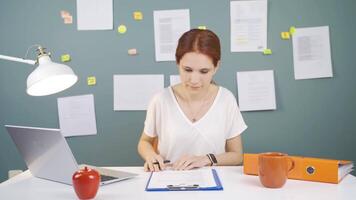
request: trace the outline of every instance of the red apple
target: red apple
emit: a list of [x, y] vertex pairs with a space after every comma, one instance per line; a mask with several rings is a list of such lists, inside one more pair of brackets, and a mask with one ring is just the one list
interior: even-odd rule
[[86, 165], [85, 168], [77, 171], [73, 174], [72, 179], [74, 189], [79, 199], [91, 199], [95, 197], [99, 187], [100, 181], [100, 174], [96, 170], [88, 168]]

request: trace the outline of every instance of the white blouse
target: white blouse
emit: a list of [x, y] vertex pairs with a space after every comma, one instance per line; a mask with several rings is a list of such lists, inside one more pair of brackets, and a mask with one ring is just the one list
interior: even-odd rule
[[240, 135], [247, 127], [243, 119], [233, 94], [227, 89], [220, 87], [212, 105], [202, 118], [195, 122], [191, 122], [181, 109], [174, 95], [172, 88], [168, 87], [157, 94], [152, 98], [147, 110], [146, 118], [144, 126], [144, 133], [150, 137], [154, 137], [158, 136], [158, 149], [160, 153], [164, 158], [174, 162], [184, 155], [204, 155], [210, 153], [219, 154], [225, 152], [226, 140]]

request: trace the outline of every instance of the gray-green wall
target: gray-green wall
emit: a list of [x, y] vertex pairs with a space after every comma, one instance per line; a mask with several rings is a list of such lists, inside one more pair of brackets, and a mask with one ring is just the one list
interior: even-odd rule
[[[73, 138], [68, 139], [70, 146], [78, 161], [99, 165], [109, 165], [130, 166], [143, 164], [136, 151], [136, 146], [143, 127], [145, 111], [113, 112], [113, 74], [165, 74], [165, 83], [167, 87], [169, 75], [177, 73], [174, 62], [154, 62], [153, 10], [177, 9], [190, 8], [191, 27], [205, 25], [220, 36], [222, 44], [222, 66], [216, 77], [216, 81], [236, 94], [236, 71], [273, 69], [275, 73], [277, 111], [244, 112], [243, 115], [249, 127], [243, 134], [244, 152], [282, 151], [293, 155], [314, 156], [330, 158], [356, 160], [356, 69], [355, 62], [356, 0], [268, 0], [268, 46], [273, 50], [273, 55], [265, 56], [260, 53], [230, 53], [230, 1], [224, 0], [147, 0], [114, 0], [114, 30], [106, 31], [76, 31], [76, 0], [0, 0], [0, 54], [23, 57], [28, 47], [33, 44], [40, 44], [51, 50], [53, 60], [58, 61], [61, 54], [68, 53], [72, 56], [72, 61], [68, 63], [79, 76], [79, 82], [69, 90], [48, 97], [31, 97], [26, 94], [26, 78], [33, 68], [29, 65], [8, 61], [0, 60], [0, 182], [6, 179], [8, 169], [25, 169], [25, 165], [5, 129], [3, 125], [8, 124], [58, 128], [57, 97], [94, 93], [95, 100], [98, 135]], [[280, 31], [286, 31], [292, 25], [302, 27], [330, 25], [330, 31], [334, 78], [302, 80], [294, 80], [291, 40], [287, 41], [280, 40]], [[73, 25], [65, 25], [60, 15], [60, 10], [68, 10], [73, 16]], [[144, 20], [137, 22], [132, 19], [132, 13], [135, 9], [143, 12]], [[94, 74], [97, 79], [97, 85], [93, 87], [86, 86], [86, 77]], [[128, 30], [126, 34], [120, 35], [115, 31], [118, 24], [126, 24]], [[131, 57], [127, 55], [128, 48], [138, 48], [139, 56]], [[29, 58], [36, 57], [32, 51]]]

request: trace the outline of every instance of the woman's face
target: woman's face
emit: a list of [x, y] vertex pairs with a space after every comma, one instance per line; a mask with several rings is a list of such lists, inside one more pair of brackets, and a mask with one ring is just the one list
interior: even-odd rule
[[215, 67], [213, 63], [211, 58], [203, 54], [195, 52], [188, 52], [182, 57], [178, 66], [179, 70], [180, 78], [183, 86], [187, 89], [192, 92], [199, 92], [203, 90], [208, 88], [211, 82], [213, 77], [217, 70], [218, 66]]

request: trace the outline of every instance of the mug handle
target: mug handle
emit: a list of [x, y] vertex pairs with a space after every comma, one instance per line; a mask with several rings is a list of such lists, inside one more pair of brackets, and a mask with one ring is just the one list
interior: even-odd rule
[[292, 165], [291, 166], [288, 170], [288, 173], [295, 168], [295, 163], [293, 159], [289, 157], [287, 157], [290, 162], [291, 160]]

